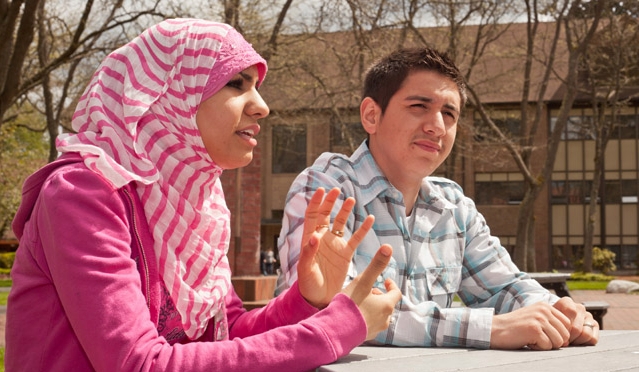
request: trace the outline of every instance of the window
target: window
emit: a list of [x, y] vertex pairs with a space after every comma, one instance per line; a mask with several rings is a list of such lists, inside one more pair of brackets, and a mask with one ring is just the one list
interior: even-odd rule
[[608, 180], [605, 182], [604, 197], [605, 203], [616, 204], [622, 204], [637, 203], [638, 193], [637, 180]]
[[581, 181], [551, 181], [551, 204], [581, 204], [588, 203], [589, 201], [590, 190], [592, 186], [592, 182], [587, 180]]
[[343, 153], [350, 155], [362, 142], [367, 136], [367, 135], [360, 122], [348, 123], [334, 123], [331, 124], [331, 151], [334, 152]]
[[618, 125], [616, 126], [614, 131], [613, 138], [626, 139], [634, 139], [639, 138], [637, 132], [637, 115], [618, 115], [617, 118]]
[[[582, 114], [575, 115], [570, 117], [562, 134], [561, 140], [591, 140], [595, 138], [595, 134], [593, 126], [593, 117], [582, 112]], [[613, 131], [610, 137], [612, 139], [635, 139], [639, 136], [637, 128], [639, 120], [636, 114], [621, 114], [616, 117], [616, 125], [613, 126]], [[557, 117], [551, 117], [551, 131], [555, 128]], [[610, 121], [610, 116], [606, 116], [606, 120]]]
[[618, 269], [625, 270], [635, 270], [638, 268], [639, 258], [639, 249], [635, 244], [634, 246], [628, 245], [614, 245], [605, 247], [615, 253], [615, 259], [614, 261]]
[[273, 142], [272, 165], [272, 172], [276, 174], [281, 173], [298, 173], [306, 168], [306, 143], [307, 131], [306, 126], [302, 125], [293, 126], [285, 125], [278, 125], [273, 127], [272, 132]]
[[493, 205], [520, 204], [523, 199], [525, 191], [523, 181], [504, 181], [502, 182], [475, 182], [475, 200], [476, 204]]
[[[521, 135], [521, 121], [518, 113], [507, 111], [503, 112], [499, 112], [491, 113], [491, 119], [500, 130], [508, 137], [515, 137]], [[475, 132], [474, 139], [478, 142], [497, 140], [497, 136], [489, 125], [480, 118], [476, 118], [474, 122]]]

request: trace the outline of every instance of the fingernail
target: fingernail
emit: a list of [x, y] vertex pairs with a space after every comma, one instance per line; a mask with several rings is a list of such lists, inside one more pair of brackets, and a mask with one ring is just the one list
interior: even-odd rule
[[385, 246], [385, 245], [380, 247], [380, 253], [385, 256], [387, 257], [391, 256], [392, 252], [392, 250], [389, 246]]

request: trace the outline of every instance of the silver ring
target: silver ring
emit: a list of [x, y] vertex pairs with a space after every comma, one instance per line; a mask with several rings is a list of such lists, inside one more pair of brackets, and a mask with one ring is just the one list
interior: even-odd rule
[[593, 329], [594, 329], [595, 325], [591, 323], [584, 323], [585, 328], [586, 327], [589, 327]]

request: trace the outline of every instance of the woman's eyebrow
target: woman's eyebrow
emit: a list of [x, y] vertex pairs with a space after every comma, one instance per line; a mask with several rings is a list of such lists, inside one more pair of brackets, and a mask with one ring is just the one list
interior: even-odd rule
[[255, 78], [251, 75], [243, 71], [241, 72], [239, 72], [239, 74], [244, 80], [248, 82], [252, 82], [254, 79], [257, 80], [257, 78]]

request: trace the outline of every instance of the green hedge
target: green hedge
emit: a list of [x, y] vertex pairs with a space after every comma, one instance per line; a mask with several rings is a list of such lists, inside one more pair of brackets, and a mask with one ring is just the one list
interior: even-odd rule
[[[0, 269], [3, 269], [7, 271], [7, 274], [9, 270], [10, 271], [15, 259], [15, 252], [2, 252], [4, 253], [0, 253]], [[4, 273], [1, 270], [0, 273]]]

